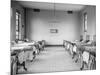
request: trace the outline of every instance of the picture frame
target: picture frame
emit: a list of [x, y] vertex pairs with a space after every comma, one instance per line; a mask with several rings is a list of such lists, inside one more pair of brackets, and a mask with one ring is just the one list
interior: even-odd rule
[[50, 29], [50, 33], [58, 33], [58, 29]]

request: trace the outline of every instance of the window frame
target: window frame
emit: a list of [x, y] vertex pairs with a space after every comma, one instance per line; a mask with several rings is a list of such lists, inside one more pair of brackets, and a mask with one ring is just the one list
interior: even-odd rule
[[84, 32], [87, 32], [87, 13], [85, 11], [84, 16]]
[[21, 24], [20, 26], [21, 22], [20, 24], [21, 20], [20, 22], [21, 18], [21, 14], [17, 9], [16, 12], [16, 39], [18, 40], [22, 39], [19, 37], [21, 36], [20, 34], [20, 30]]

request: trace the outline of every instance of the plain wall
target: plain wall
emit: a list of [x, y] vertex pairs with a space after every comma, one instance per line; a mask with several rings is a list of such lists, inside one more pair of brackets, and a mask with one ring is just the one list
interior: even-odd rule
[[[90, 35], [90, 40], [94, 39], [93, 38], [93, 35], [96, 35], [96, 6], [87, 6], [85, 9], [80, 12], [80, 16], [81, 28], [81, 34], [84, 35], [84, 39], [86, 39], [86, 35]], [[84, 33], [84, 25], [83, 14], [86, 13], [87, 13], [87, 31], [88, 32]]]
[[[22, 27], [23, 24], [23, 27], [24, 27], [24, 10], [22, 6], [17, 2], [15, 1], [11, 1], [11, 32], [10, 30], [11, 34], [10, 32], [11, 41], [14, 41], [16, 38], [16, 10], [18, 10], [21, 14], [21, 27]], [[20, 33], [21, 35], [22, 40], [24, 37], [24, 28], [23, 28], [21, 28]]]
[[[42, 10], [39, 12], [35, 12], [31, 9], [27, 9], [26, 12], [26, 36], [28, 39], [37, 41], [42, 40], [46, 40], [46, 43], [50, 45], [61, 44], [63, 43], [63, 40], [67, 40], [72, 41], [80, 38], [80, 24], [79, 19], [80, 19], [78, 14], [79, 13], [75, 12], [72, 14], [68, 14], [67, 12], [61, 11], [57, 11], [55, 12], [56, 16], [56, 18], [55, 20], [54, 11], [50, 10]], [[58, 33], [50, 33], [50, 29], [58, 29]], [[56, 21], [56, 23], [55, 23], [51, 21]]]

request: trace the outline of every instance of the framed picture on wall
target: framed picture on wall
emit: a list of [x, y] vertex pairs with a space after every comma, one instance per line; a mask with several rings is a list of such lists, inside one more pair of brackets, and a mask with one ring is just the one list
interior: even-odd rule
[[58, 33], [58, 29], [50, 29], [50, 33]]

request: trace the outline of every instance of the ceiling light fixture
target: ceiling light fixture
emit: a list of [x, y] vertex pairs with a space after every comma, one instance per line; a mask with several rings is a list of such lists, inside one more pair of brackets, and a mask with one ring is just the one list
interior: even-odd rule
[[59, 23], [58, 18], [57, 20], [56, 9], [56, 4], [54, 0], [53, 7], [53, 14], [52, 12], [53, 16], [53, 18], [50, 22], [49, 20], [49, 23], [54, 23], [52, 24], [56, 23]]
[[54, 3], [54, 15], [55, 17], [56, 6], [55, 5], [55, 1]]

